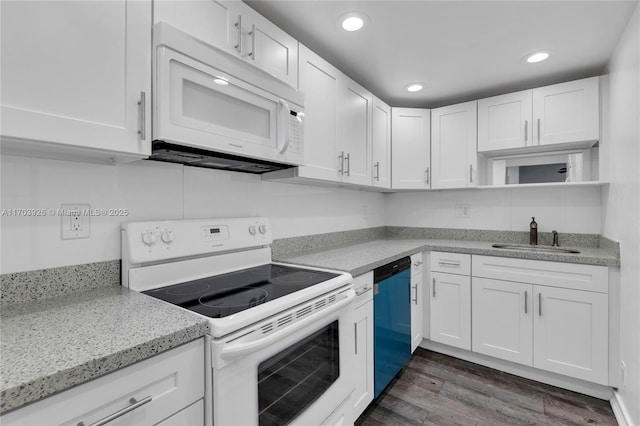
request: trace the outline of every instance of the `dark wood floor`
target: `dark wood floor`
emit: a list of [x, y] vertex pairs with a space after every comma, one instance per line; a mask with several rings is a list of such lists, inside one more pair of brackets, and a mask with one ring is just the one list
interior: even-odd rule
[[390, 425], [395, 426], [418, 425], [592, 425], [618, 425], [608, 402], [536, 382], [433, 352], [418, 348], [410, 361], [378, 399], [374, 401], [356, 422], [356, 426]]

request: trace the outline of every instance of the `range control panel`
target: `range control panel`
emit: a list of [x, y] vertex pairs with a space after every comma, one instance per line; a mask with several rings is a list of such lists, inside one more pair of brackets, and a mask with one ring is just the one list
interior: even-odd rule
[[271, 228], [267, 219], [263, 218], [244, 218], [240, 219], [224, 219], [173, 221], [141, 222], [126, 223], [122, 227], [122, 239], [123, 257], [132, 263], [143, 263], [209, 254], [218, 252], [245, 249], [270, 245], [272, 241]]

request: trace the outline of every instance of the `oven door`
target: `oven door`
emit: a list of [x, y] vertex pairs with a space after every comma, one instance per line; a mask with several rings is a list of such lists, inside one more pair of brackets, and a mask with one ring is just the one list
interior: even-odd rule
[[322, 424], [329, 420], [332, 424], [353, 422], [348, 400], [356, 385], [352, 373], [354, 337], [350, 329], [353, 295], [353, 289], [333, 295], [333, 301], [313, 300], [253, 326], [222, 339], [212, 340], [212, 363], [213, 425], [275, 425], [298, 424], [303, 425]]

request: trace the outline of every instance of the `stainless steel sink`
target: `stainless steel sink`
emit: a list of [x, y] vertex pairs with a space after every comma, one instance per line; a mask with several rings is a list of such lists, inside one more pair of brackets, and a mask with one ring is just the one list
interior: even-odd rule
[[492, 245], [493, 248], [516, 250], [550, 253], [554, 253], [577, 254], [581, 252], [579, 250], [559, 247], [545, 246], [534, 245], [516, 244], [507, 244], [497, 243]]

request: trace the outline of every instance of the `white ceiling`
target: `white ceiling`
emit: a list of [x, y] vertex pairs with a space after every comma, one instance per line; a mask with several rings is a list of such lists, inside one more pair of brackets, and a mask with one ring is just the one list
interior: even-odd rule
[[[638, 1], [347, 1], [260, 0], [245, 2], [392, 106], [430, 108], [558, 82], [601, 74]], [[339, 28], [338, 16], [351, 11], [361, 11], [369, 17], [368, 25], [361, 31], [350, 33]], [[550, 60], [532, 65], [522, 61], [526, 54], [544, 49], [551, 53]], [[406, 92], [405, 87], [411, 82], [425, 82], [425, 90], [415, 93]]]

